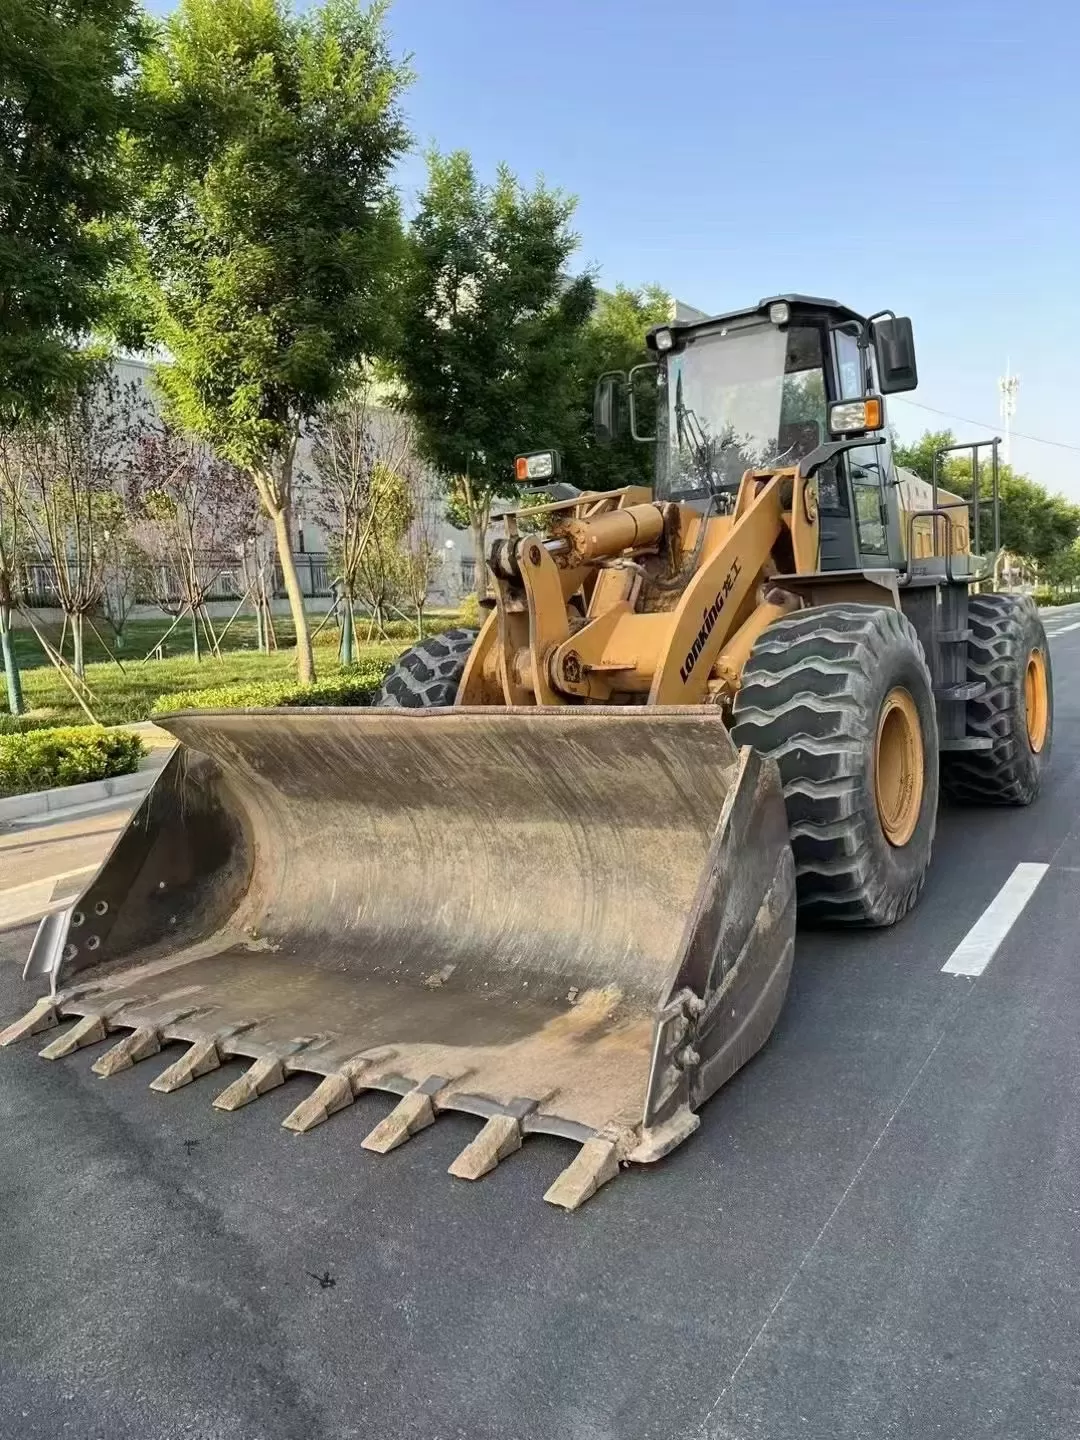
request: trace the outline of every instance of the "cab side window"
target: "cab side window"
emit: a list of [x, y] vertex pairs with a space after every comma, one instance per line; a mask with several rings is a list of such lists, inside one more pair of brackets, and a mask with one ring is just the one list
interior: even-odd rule
[[[886, 459], [882, 447], [866, 446], [849, 451], [845, 459], [854, 499], [860, 551], [875, 556], [888, 556], [888, 543], [884, 503], [884, 464]], [[863, 353], [859, 348], [857, 335], [846, 330], [835, 330], [834, 335], [837, 372], [840, 399], [858, 399], [865, 393]]]

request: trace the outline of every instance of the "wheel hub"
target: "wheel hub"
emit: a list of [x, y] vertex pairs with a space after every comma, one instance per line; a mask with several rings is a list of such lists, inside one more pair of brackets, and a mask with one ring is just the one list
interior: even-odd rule
[[1042, 650], [1037, 648], [1030, 651], [1025, 672], [1024, 689], [1026, 726], [1029, 745], [1033, 753], [1039, 753], [1045, 744], [1048, 725], [1049, 707], [1046, 660]]
[[899, 848], [909, 841], [918, 823], [925, 783], [925, 761], [921, 727], [914, 699], [905, 687], [895, 687], [886, 696], [879, 715], [875, 752], [875, 794], [878, 813], [883, 832], [891, 845]]

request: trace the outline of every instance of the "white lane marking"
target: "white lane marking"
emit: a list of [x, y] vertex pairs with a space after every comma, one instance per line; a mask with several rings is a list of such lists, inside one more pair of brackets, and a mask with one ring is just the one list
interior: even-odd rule
[[1055, 638], [1060, 635], [1075, 630], [1080, 629], [1080, 620], [1073, 623], [1048, 629], [1047, 632], [1048, 638]]
[[953, 952], [942, 968], [942, 973], [973, 977], [981, 975], [991, 960], [1049, 868], [1045, 863], [1024, 862], [1017, 865], [1009, 878], [975, 924]]

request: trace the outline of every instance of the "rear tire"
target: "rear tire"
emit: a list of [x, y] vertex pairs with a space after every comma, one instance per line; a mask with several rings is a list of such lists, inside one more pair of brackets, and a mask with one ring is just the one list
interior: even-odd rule
[[429, 708], [453, 705], [465, 666], [479, 632], [474, 629], [455, 628], [421, 641], [403, 654], [385, 678], [375, 705], [386, 708]]
[[966, 733], [992, 739], [991, 750], [943, 753], [942, 759], [942, 788], [951, 799], [969, 803], [1000, 805], [1029, 805], [1040, 791], [1042, 772], [1050, 755], [1053, 731], [1053, 680], [1046, 633], [1034, 603], [1026, 596], [990, 594], [969, 597], [968, 680], [986, 682], [986, 693], [966, 703]]
[[771, 624], [758, 640], [746, 666], [733, 709], [732, 739], [774, 758], [780, 769], [795, 860], [800, 919], [815, 923], [868, 926], [891, 926], [913, 906], [923, 886], [930, 859], [938, 804], [938, 734], [931, 678], [915, 629], [901, 613], [890, 608], [839, 603], [802, 611]]

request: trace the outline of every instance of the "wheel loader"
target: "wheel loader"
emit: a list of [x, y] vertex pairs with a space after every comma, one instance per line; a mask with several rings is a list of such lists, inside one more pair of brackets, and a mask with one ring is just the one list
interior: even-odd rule
[[735, 313], [652, 330], [649, 364], [599, 378], [594, 412], [600, 440], [624, 426], [655, 451], [655, 485], [584, 494], [560, 480], [557, 454], [539, 450], [517, 461], [528, 504], [504, 515], [488, 558], [494, 594], [480, 631], [452, 630], [406, 652], [370, 708], [178, 713], [161, 721], [181, 744], [79, 901], [41, 921], [25, 974], [48, 992], [1, 1036], [4, 1044], [57, 1029], [40, 1053], [52, 1060], [95, 1045], [94, 1071], [103, 1078], [160, 1055], [151, 1087], [167, 1094], [236, 1059], [247, 1066], [212, 1102], [228, 1112], [301, 1075], [285, 1127], [302, 1133], [371, 1090], [397, 1100], [361, 1144], [387, 1153], [452, 1109], [476, 1117], [477, 1132], [449, 1169], [463, 1180], [484, 1176], [539, 1131], [578, 1147], [544, 1198], [573, 1210], [629, 1163], [656, 1162], [695, 1131], [703, 1102], [752, 1057], [770, 1034], [788, 988], [797, 924], [891, 926], [916, 903], [929, 866], [940, 789], [963, 802], [1015, 805], [1034, 800], [1053, 737], [1052, 680], [1046, 636], [1030, 599], [987, 592], [998, 525], [996, 442], [970, 446], [974, 478], [969, 499], [896, 469], [886, 426], [886, 398], [918, 382], [910, 321], [886, 312], [866, 318], [833, 301], [787, 294]]

